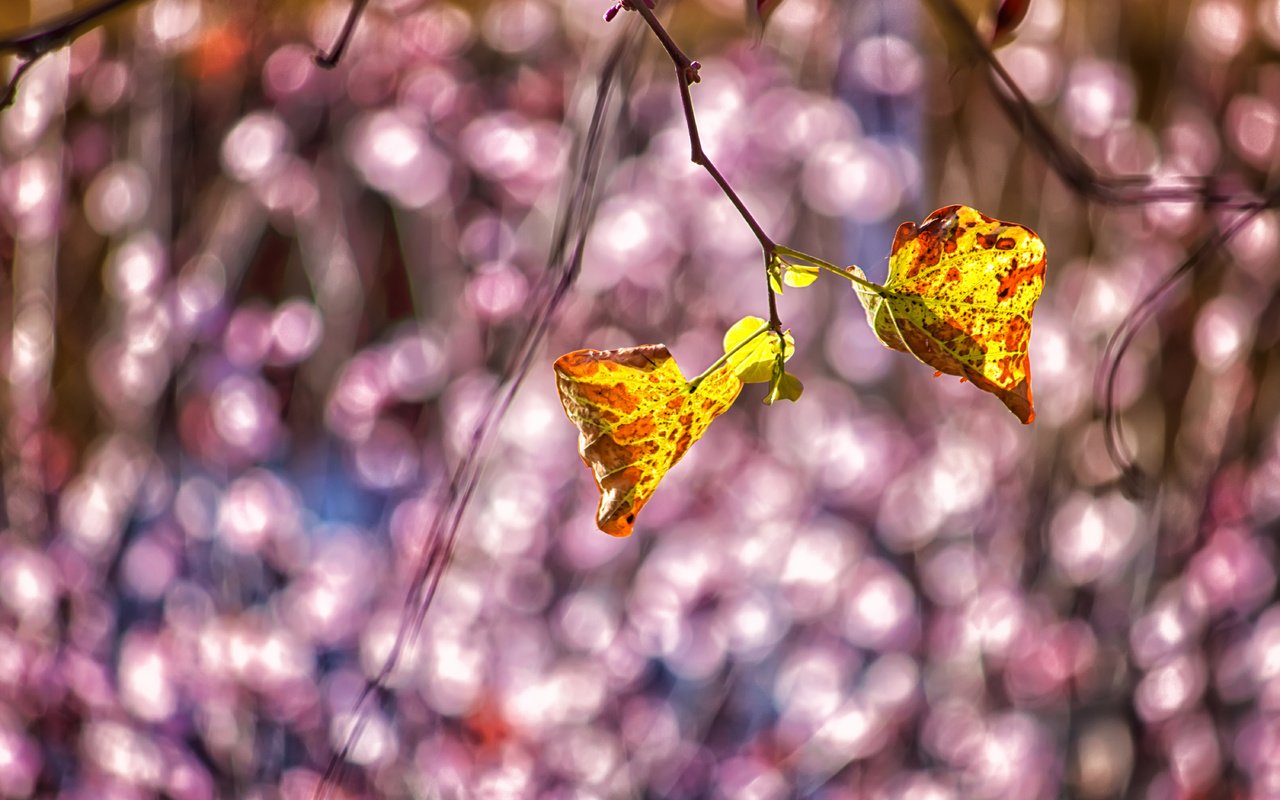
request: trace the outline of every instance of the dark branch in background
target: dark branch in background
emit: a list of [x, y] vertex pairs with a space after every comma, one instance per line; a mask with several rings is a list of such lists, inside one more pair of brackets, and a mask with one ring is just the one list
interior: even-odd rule
[[574, 188], [562, 203], [548, 262], [552, 267], [546, 277], [519, 351], [495, 388], [473, 432], [468, 448], [451, 476], [441, 510], [434, 519], [426, 541], [425, 552], [413, 577], [395, 642], [376, 677], [367, 682], [352, 711], [356, 718], [340, 750], [332, 755], [323, 778], [314, 795], [315, 800], [328, 797], [367, 722], [372, 696], [385, 689], [405, 649], [417, 638], [456, 543], [461, 521], [477, 486], [486, 460], [487, 445], [538, 355], [557, 310], [568, 295], [580, 271], [588, 231], [596, 208], [595, 191], [607, 130], [609, 103], [636, 38], [630, 30], [613, 48], [602, 70], [590, 124], [582, 145], [575, 180], [566, 183]]
[[4, 95], [0, 97], [0, 109], [7, 108], [12, 105], [16, 98], [17, 87], [19, 82], [26, 72], [32, 68], [38, 61], [40, 57], [36, 56], [19, 62], [6, 87]]
[[1121, 470], [1120, 487], [1131, 497], [1145, 496], [1152, 487], [1150, 479], [1140, 469], [1122, 439], [1116, 407], [1116, 385], [1122, 357], [1132, 344], [1141, 329], [1157, 311], [1167, 292], [1198, 265], [1228, 243], [1264, 210], [1280, 201], [1280, 190], [1276, 190], [1244, 211], [1228, 227], [1216, 229], [1201, 240], [1188, 256], [1158, 282], [1139, 302], [1113, 333], [1105, 347], [1097, 382], [1102, 384], [1099, 392], [1103, 398], [1104, 439], [1109, 458]]
[[[101, 25], [106, 15], [142, 0], [102, 0], [97, 4], [67, 13], [0, 38], [0, 55], [10, 53], [17, 56], [18, 64], [0, 96], [0, 111], [8, 107], [15, 101], [19, 83], [23, 77], [41, 58], [66, 45], [88, 29]], [[368, 4], [368, 0], [354, 0], [339, 36], [329, 52], [316, 53], [315, 64], [325, 68], [332, 68], [338, 63], [349, 44], [359, 19]]]
[[924, 0], [938, 16], [958, 33], [974, 57], [989, 68], [988, 78], [993, 88], [993, 94], [1012, 123], [1023, 131], [1025, 138], [1045, 162], [1074, 193], [1085, 199], [1107, 205], [1136, 205], [1159, 202], [1191, 202], [1215, 207], [1249, 209], [1263, 202], [1266, 207], [1274, 207], [1280, 200], [1273, 197], [1264, 198], [1253, 192], [1226, 192], [1217, 190], [1214, 176], [1172, 176], [1162, 181], [1182, 185], [1156, 186], [1149, 176], [1103, 176], [1098, 174], [1075, 149], [1064, 143], [1036, 111], [1034, 105], [995, 56], [991, 49], [954, 0]]
[[[701, 65], [687, 56], [673, 40], [645, 0], [620, 0], [620, 4], [606, 14], [606, 19], [611, 19], [617, 8], [629, 8], [639, 13], [665, 49], [674, 64], [691, 150], [691, 161], [705, 169], [716, 182], [726, 197], [731, 201], [762, 247], [766, 266], [773, 260], [776, 250], [776, 244], [765, 232], [741, 199], [704, 150], [701, 142], [689, 87], [700, 80], [699, 72]], [[768, 292], [771, 329], [781, 336], [782, 329], [772, 286], [766, 281]]]
[[354, 0], [347, 17], [336, 41], [328, 53], [320, 52], [314, 56], [314, 62], [319, 66], [326, 69], [331, 69], [337, 65], [350, 42], [359, 19], [367, 5], [368, 0]]
[[105, 15], [139, 0], [103, 0], [97, 4], [84, 9], [73, 11], [5, 37], [0, 37], [0, 54], [13, 53], [19, 58], [19, 63], [0, 98], [0, 109], [6, 108], [14, 102], [19, 81], [36, 62], [49, 53], [66, 45], [86, 29], [100, 24]]
[[1063, 142], [1036, 111], [1032, 103], [953, 0], [924, 0], [965, 42], [972, 54], [989, 68], [988, 79], [1001, 108], [1051, 170], [1081, 199], [1107, 205], [1136, 205], [1159, 202], [1186, 202], [1208, 207], [1240, 210], [1240, 215], [1229, 224], [1206, 235], [1185, 258], [1144, 295], [1108, 339], [1095, 380], [1101, 398], [1105, 445], [1110, 459], [1120, 471], [1120, 487], [1133, 498], [1147, 493], [1154, 483], [1145, 475], [1122, 440], [1115, 396], [1120, 363], [1143, 326], [1154, 316], [1169, 289], [1224, 246], [1263, 210], [1280, 206], [1280, 189], [1261, 195], [1250, 192], [1223, 192], [1216, 189], [1214, 176], [1179, 176], [1165, 180], [1181, 186], [1155, 186], [1148, 176], [1110, 177], [1099, 175], [1076, 150]]

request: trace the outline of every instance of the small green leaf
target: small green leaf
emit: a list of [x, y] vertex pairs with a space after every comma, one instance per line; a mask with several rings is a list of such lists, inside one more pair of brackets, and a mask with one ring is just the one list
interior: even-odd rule
[[[788, 330], [784, 335], [785, 349], [779, 341], [779, 336], [772, 332], [757, 335], [762, 328], [767, 327], [767, 322], [759, 317], [747, 316], [735, 323], [726, 333], [724, 339], [724, 351], [730, 354], [727, 361], [737, 377], [744, 383], [762, 383], [771, 381], [775, 370], [774, 365], [781, 354], [783, 362], [790, 358], [794, 351], [794, 339]], [[752, 339], [744, 347], [742, 343], [748, 339]]]
[[783, 262], [786, 268], [783, 279], [786, 285], [797, 288], [802, 288], [808, 286], [816, 281], [820, 273], [819, 267], [794, 265]]
[[775, 380], [771, 381], [770, 391], [763, 401], [767, 405], [771, 405], [779, 399], [786, 399], [794, 402], [800, 398], [803, 392], [803, 384], [792, 374], [783, 371]]

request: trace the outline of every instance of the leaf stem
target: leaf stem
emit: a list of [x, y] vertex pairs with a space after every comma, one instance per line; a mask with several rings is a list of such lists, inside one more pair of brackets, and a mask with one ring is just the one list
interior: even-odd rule
[[810, 265], [833, 273], [848, 280], [852, 283], [879, 295], [885, 292], [885, 287], [851, 273], [831, 263], [811, 255], [793, 249], [783, 245], [776, 245], [776, 251], [779, 256], [787, 256], [804, 261]]
[[750, 335], [725, 353], [700, 374], [688, 382], [689, 392], [693, 393], [703, 381], [726, 363], [728, 359], [762, 334], [771, 330], [772, 323], [766, 322]]

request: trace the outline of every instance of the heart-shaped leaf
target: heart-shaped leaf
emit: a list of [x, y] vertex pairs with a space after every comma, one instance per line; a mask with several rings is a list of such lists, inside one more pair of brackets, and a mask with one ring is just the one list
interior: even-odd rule
[[768, 278], [773, 291], [779, 294], [783, 293], [784, 285], [796, 288], [804, 288], [815, 282], [820, 274], [820, 270], [817, 266], [793, 264], [780, 257], [775, 255], [768, 264], [767, 269]]
[[795, 343], [790, 331], [785, 332], [781, 342], [776, 334], [764, 331], [769, 325], [764, 319], [748, 315], [736, 323], [725, 333], [723, 344], [729, 365], [742, 383], [762, 383], [771, 381], [779, 354], [784, 362], [793, 355]]
[[[1034, 420], [1028, 351], [1033, 308], [1043, 289], [1046, 262], [1043, 242], [1027, 227], [997, 220], [966, 206], [954, 205], [934, 211], [919, 227], [907, 221], [898, 228], [893, 245], [886, 285], [874, 288], [854, 282], [875, 335], [890, 348], [910, 353], [939, 372], [960, 376], [996, 396], [1025, 424]], [[865, 282], [865, 275], [855, 267], [852, 274]]]
[[695, 387], [686, 380], [665, 345], [647, 345], [610, 351], [578, 350], [560, 357], [554, 365], [560, 399], [568, 416], [580, 432], [579, 453], [593, 472], [601, 494], [596, 523], [602, 531], [621, 538], [631, 533], [637, 515], [649, 499], [664, 475], [706, 431], [712, 420], [730, 407], [743, 387], [728, 362], [705, 376]]

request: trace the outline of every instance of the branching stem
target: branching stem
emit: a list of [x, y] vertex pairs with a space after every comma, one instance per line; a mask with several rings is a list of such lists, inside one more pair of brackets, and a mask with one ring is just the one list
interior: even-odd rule
[[824, 260], [782, 245], [776, 245], [776, 251], [779, 256], [789, 257], [806, 262], [808, 265], [822, 269], [842, 277], [863, 288], [878, 294], [884, 293], [884, 287], [866, 279], [860, 277]]

